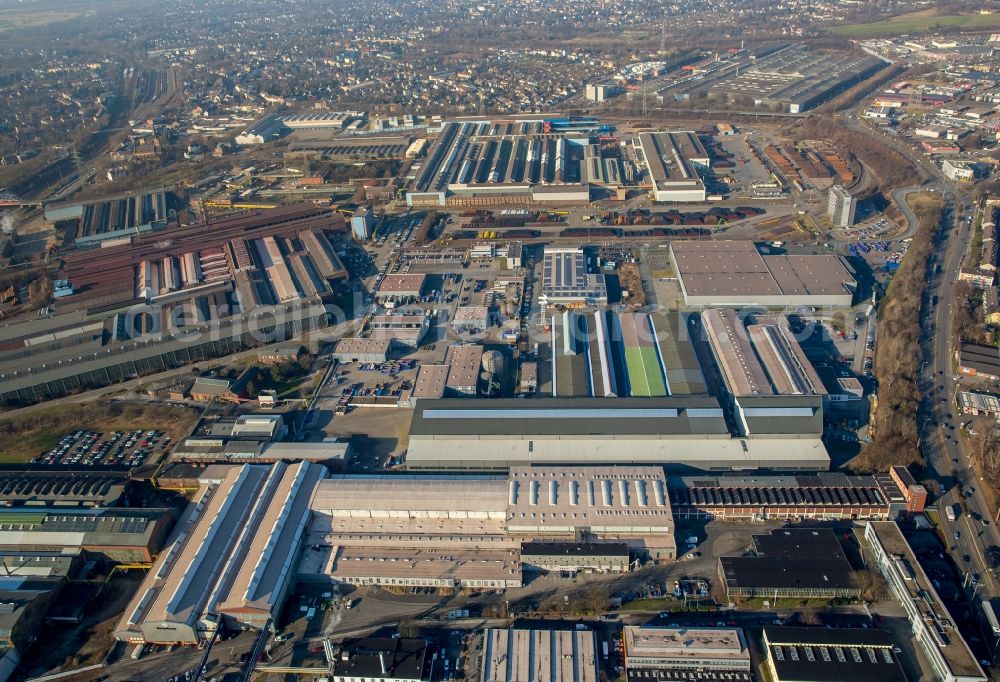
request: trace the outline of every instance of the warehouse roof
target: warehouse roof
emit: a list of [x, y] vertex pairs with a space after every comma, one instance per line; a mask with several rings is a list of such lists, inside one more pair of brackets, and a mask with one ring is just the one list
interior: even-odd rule
[[747, 330], [743, 323], [743, 318], [733, 309], [709, 309], [702, 314], [702, 319], [708, 338], [726, 382], [726, 386], [732, 395], [737, 396], [767, 395], [773, 393], [765, 371], [751, 345]]
[[779, 528], [764, 534], [756, 534], [752, 537], [757, 556], [721, 557], [720, 563], [728, 588], [783, 589], [854, 590], [858, 589], [853, 575], [853, 571], [833, 530], [826, 528], [805, 528], [801, 529]]
[[724, 675], [725, 682], [757, 682], [757, 678], [751, 671], [739, 670], [727, 670], [723, 673], [713, 670], [696, 670], [685, 667], [676, 667], [638, 668], [633, 667], [625, 669], [627, 682], [716, 682], [720, 681], [720, 675]]
[[685, 292], [690, 296], [733, 295], [747, 296], [810, 295], [846, 294], [856, 281], [838, 257], [831, 255], [761, 255], [752, 241], [687, 241], [670, 243], [670, 249]]
[[825, 559], [802, 558], [792, 561], [786, 558], [775, 559], [763, 557], [721, 557], [719, 561], [726, 584], [728, 589], [753, 589], [762, 591], [771, 590], [815, 590], [819, 591], [840, 590], [858, 591], [860, 589], [853, 577], [850, 565], [847, 561], [836, 562]]
[[447, 380], [451, 366], [446, 364], [440, 365], [420, 365], [416, 377], [412, 394], [413, 398], [439, 398], [443, 397]]
[[407, 294], [421, 291], [425, 283], [426, 278], [426, 274], [390, 274], [385, 276], [379, 285], [377, 290], [380, 295], [388, 295]]
[[310, 498], [316, 483], [324, 477], [326, 471], [321, 467], [304, 463], [294, 466], [273, 468], [271, 473], [280, 477], [265, 512], [253, 530], [252, 540], [245, 561], [241, 563], [229, 589], [222, 598], [219, 609], [222, 613], [228, 610], [256, 610], [268, 612], [275, 608], [277, 600], [294, 573], [295, 550], [304, 531], [310, 515]]
[[906, 682], [907, 678], [894, 651], [895, 643], [887, 633], [881, 630], [852, 628], [766, 627], [763, 634], [763, 640], [770, 663], [777, 675], [777, 682], [807, 679], [816, 682]]
[[624, 646], [628, 658], [655, 659], [669, 658], [674, 663], [685, 661], [693, 663], [708, 660], [722, 660], [730, 662], [745, 662], [748, 669], [750, 665], [750, 655], [742, 630], [737, 628], [712, 628], [708, 627], [692, 628], [625, 626], [623, 630]]
[[52, 508], [12, 507], [0, 509], [0, 546], [44, 545], [85, 546], [146, 546], [161, 520], [173, 512], [169, 509], [112, 508], [90, 509], [75, 508], [71, 510]]
[[314, 510], [332, 514], [337, 520], [334, 531], [342, 525], [340, 519], [351, 519], [356, 512], [370, 513], [374, 499], [380, 512], [458, 512], [455, 519], [507, 519], [509, 524], [544, 526], [566, 524], [566, 513], [584, 524], [606, 526], [639, 525], [669, 527], [672, 521], [665, 476], [661, 467], [647, 466], [618, 467], [606, 466], [512, 467], [508, 476], [480, 475], [461, 476], [438, 474], [334, 475], [318, 484], [311, 505]]
[[627, 543], [602, 542], [580, 543], [556, 542], [526, 542], [521, 545], [521, 555], [557, 556], [628, 556], [629, 550]]
[[382, 338], [371, 338], [352, 337], [340, 339], [335, 348], [335, 353], [342, 356], [365, 355], [369, 354], [382, 355], [386, 354], [390, 351], [392, 343], [392, 339]]
[[598, 682], [598, 657], [595, 634], [589, 630], [571, 630], [489, 629], [485, 634], [481, 659], [480, 682], [520, 682], [527, 679], [536, 682]]
[[321, 466], [305, 462], [295, 465], [280, 463], [270, 466], [250, 465], [230, 468], [221, 484], [202, 487], [183, 518], [168, 550], [162, 552], [146, 577], [116, 628], [116, 637], [127, 638], [156, 631], [160, 623], [192, 624], [217, 604], [234, 613], [271, 609], [292, 574], [290, 563], [295, 555], [294, 547], [305, 530], [313, 486], [326, 472]]
[[612, 401], [602, 398], [543, 398], [532, 400], [502, 399], [473, 403], [460, 399], [425, 400], [418, 403], [411, 421], [410, 435], [547, 435], [570, 434], [582, 436], [611, 434], [660, 436], [697, 434], [728, 435], [729, 431], [717, 399], [710, 397], [686, 397], [658, 398], [620, 398]]
[[37, 504], [41, 502], [62, 505], [82, 504], [104, 506], [112, 504], [121, 497], [128, 479], [127, 472], [80, 470], [33, 470], [0, 468], [0, 499], [20, 504], [27, 503]]
[[1000, 377], [1000, 347], [969, 343], [960, 343], [960, 365], [974, 369], [978, 372]]
[[484, 351], [484, 347], [476, 344], [456, 344], [448, 347], [445, 357], [445, 363], [451, 366], [446, 382], [447, 386], [463, 390], [477, 385]]
[[361, 510], [367, 511], [372, 508], [373, 500], [377, 500], [379, 509], [390, 511], [394, 510], [447, 511], [456, 509], [474, 511], [501, 511], [506, 508], [507, 488], [505, 476], [474, 476], [389, 474], [383, 475], [334, 475], [319, 483], [312, 502], [312, 509], [340, 511]]
[[[428, 645], [425, 640], [402, 638], [366, 638], [353, 641], [342, 646], [340, 656], [335, 657], [331, 672], [333, 676], [346, 678], [382, 679], [391, 680], [395, 679], [418, 680], [423, 678]], [[386, 669], [383, 673], [383, 663]]]
[[712, 475], [673, 476], [668, 479], [672, 504], [679, 506], [738, 507], [746, 505], [782, 507], [854, 507], [871, 506], [886, 507], [891, 503], [899, 503], [905, 501], [898, 486], [889, 475], [869, 476], [847, 476], [839, 472], [820, 472], [815, 474], [794, 476]]
[[516, 581], [520, 579], [520, 556], [517, 551], [504, 548], [490, 549], [456, 549], [452, 547], [445, 549], [428, 549], [372, 547], [348, 547], [340, 546], [333, 548], [328, 565], [323, 567], [323, 574], [339, 580], [347, 578], [362, 578], [376, 576], [384, 578], [413, 578], [460, 581], [477, 580], [497, 580]]
[[765, 395], [763, 396], [740, 396], [735, 400], [746, 425], [748, 435], [753, 436], [782, 435], [793, 435], [798, 437], [823, 435], [823, 422], [822, 395]]
[[678, 185], [689, 185], [693, 187], [704, 188], [703, 184], [692, 164], [692, 158], [695, 154], [700, 161], [708, 158], [703, 149], [697, 150], [691, 140], [692, 134], [686, 133], [651, 132], [639, 134], [640, 147], [652, 180], [656, 189], [665, 189]]
[[194, 382], [190, 391], [192, 394], [222, 396], [228, 392], [230, 387], [230, 380], [217, 378], [205, 377], [197, 377]]
[[829, 528], [777, 528], [766, 534], [753, 534], [752, 539], [758, 555], [770, 558], [791, 559], [806, 557], [833, 561], [846, 560], [846, 556], [833, 530]]
[[551, 318], [551, 341], [553, 353], [553, 360], [551, 366], [554, 395], [561, 397], [585, 397], [591, 395], [592, 388], [589, 380], [590, 372], [586, 353], [578, 349], [581, 345], [585, 345], [593, 333], [593, 314], [579, 314], [572, 311], [566, 311]]
[[672, 516], [664, 472], [661, 467], [647, 466], [615, 467], [605, 466], [573, 467], [511, 466], [507, 487], [507, 526], [527, 529], [560, 528], [567, 524], [567, 518], [576, 519], [576, 523], [598, 528], [620, 527], [643, 528], [646, 533], [671, 529]]
[[840, 259], [832, 255], [769, 255], [762, 258], [783, 294], [790, 295], [804, 294], [813, 295], [845, 293], [847, 285], [854, 287], [856, 281]]
[[655, 332], [657, 345], [665, 367], [668, 387], [670, 395], [683, 395], [704, 394], [708, 392], [705, 378], [686, 329], [687, 316], [680, 314], [666, 315], [655, 313], [649, 317]]

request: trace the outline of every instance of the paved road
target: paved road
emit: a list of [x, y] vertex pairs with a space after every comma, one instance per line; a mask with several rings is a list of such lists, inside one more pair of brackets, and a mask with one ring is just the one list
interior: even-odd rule
[[[993, 521], [984, 527], [980, 519], [992, 519], [993, 513], [986, 503], [962, 440], [956, 406], [957, 377], [954, 373], [951, 322], [953, 317], [954, 287], [971, 235], [976, 209], [968, 198], [957, 194], [938, 168], [894, 137], [872, 129], [853, 115], [841, 119], [848, 127], [865, 133], [892, 147], [919, 167], [930, 180], [922, 189], [942, 192], [945, 204], [940, 225], [934, 236], [934, 248], [927, 275], [927, 290], [921, 305], [921, 334], [920, 349], [923, 362], [918, 377], [918, 386], [923, 396], [918, 412], [918, 427], [921, 448], [929, 473], [940, 485], [942, 494], [938, 501], [941, 508], [940, 520], [950, 554], [967, 579], [974, 575], [980, 580], [978, 587], [969, 585], [968, 594], [987, 598], [1000, 594], [1000, 587], [991, 556], [1000, 544], [1000, 536]], [[905, 200], [916, 188], [905, 188], [893, 193], [893, 197], [912, 225], [916, 225], [916, 219]], [[945, 505], [957, 505], [958, 514], [954, 523], [947, 520]]]
[[954, 373], [951, 327], [955, 283], [971, 236], [976, 208], [967, 197], [957, 195], [938, 167], [892, 136], [873, 129], [852, 115], [841, 119], [848, 127], [865, 133], [892, 147], [924, 171], [930, 182], [920, 188], [903, 188], [892, 194], [911, 225], [916, 225], [916, 217], [904, 199], [918, 190], [941, 192], [945, 203], [939, 230], [934, 236], [932, 263], [928, 269], [927, 288], [921, 310], [922, 333], [921, 348], [923, 363], [917, 384], [924, 395], [918, 414], [921, 448], [930, 472], [941, 485], [942, 524], [953, 544], [950, 550], [960, 568], [975, 570], [984, 581], [984, 590], [991, 595], [1000, 594], [1000, 585], [986, 555], [1000, 543], [994, 523], [984, 527], [967, 513], [961, 513], [954, 524], [949, 522], [944, 513], [944, 504], [961, 503], [965, 511], [990, 519], [992, 515], [979, 488], [967, 453], [959, 435], [959, 421], [956, 417], [956, 377]]
[[[1000, 544], [994, 523], [984, 527], [979, 519], [991, 519], [993, 515], [982, 493], [960, 434], [960, 420], [956, 412], [956, 376], [953, 371], [953, 357], [951, 325], [956, 277], [972, 232], [972, 221], [967, 219], [975, 216], [975, 206], [949, 193], [942, 226], [936, 241], [936, 261], [928, 278], [929, 288], [922, 312], [924, 336], [921, 343], [924, 362], [918, 384], [924, 396], [918, 416], [922, 449], [929, 468], [941, 485], [941, 523], [959, 568], [964, 572], [971, 571], [982, 580], [982, 593], [989, 596], [1000, 595], [1000, 586], [988, 555], [992, 549]], [[950, 522], [944, 512], [947, 504], [959, 511], [955, 522]]]
[[918, 219], [908, 204], [908, 197], [912, 194], [921, 192], [934, 191], [944, 192], [945, 186], [936, 183], [930, 185], [907, 187], [895, 190], [891, 195], [894, 202], [900, 209], [906, 219], [908, 227], [904, 233], [894, 236], [883, 241], [898, 241], [912, 237], [918, 226]]

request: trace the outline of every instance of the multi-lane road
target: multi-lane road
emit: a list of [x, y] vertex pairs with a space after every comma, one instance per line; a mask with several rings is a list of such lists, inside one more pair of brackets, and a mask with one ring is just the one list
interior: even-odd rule
[[[957, 564], [964, 574], [970, 572], [980, 580], [983, 593], [989, 596], [1000, 595], [1000, 587], [990, 557], [993, 548], [1000, 544], [992, 516], [962, 439], [960, 418], [956, 408], [957, 378], [954, 371], [951, 324], [953, 314], [955, 282], [973, 230], [976, 208], [970, 201], [946, 192], [941, 226], [935, 237], [935, 256], [928, 273], [928, 291], [923, 300], [921, 353], [924, 357], [918, 385], [924, 397], [920, 407], [918, 425], [923, 453], [929, 469], [941, 486], [941, 522]], [[948, 504], [957, 512], [955, 522], [950, 521], [945, 512]]]
[[[877, 138], [903, 155], [920, 168], [929, 180], [920, 190], [941, 193], [944, 204], [938, 229], [933, 235], [932, 257], [926, 272], [926, 291], [921, 303], [921, 367], [917, 380], [923, 397], [918, 412], [918, 428], [921, 450], [929, 473], [939, 485], [941, 494], [938, 500], [940, 522], [951, 555], [962, 574], [967, 593], [982, 598], [1000, 596], [1000, 582], [996, 573], [993, 556], [1000, 544], [1000, 535], [993, 520], [994, 512], [988, 504], [962, 438], [961, 420], [957, 408], [958, 377], [955, 372], [952, 326], [955, 284], [973, 231], [977, 208], [969, 198], [955, 191], [937, 167], [891, 136], [872, 130], [853, 115], [841, 119], [846, 126]], [[905, 201], [917, 188], [906, 188], [893, 193], [893, 198], [910, 223], [909, 236], [915, 229], [917, 219]], [[955, 522], [949, 520], [946, 511], [950, 505], [956, 513]]]

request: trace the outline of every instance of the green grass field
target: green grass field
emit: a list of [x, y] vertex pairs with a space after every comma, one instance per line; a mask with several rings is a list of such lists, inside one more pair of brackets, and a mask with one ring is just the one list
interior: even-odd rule
[[666, 387], [661, 373], [655, 348], [648, 347], [625, 347], [625, 356], [631, 388], [631, 395], [638, 397], [654, 397], [666, 395]]
[[884, 21], [866, 24], [839, 26], [831, 28], [831, 33], [842, 36], [860, 38], [882, 35], [891, 35], [914, 34], [926, 32], [933, 30], [937, 27], [971, 29], [987, 29], [1000, 27], [1000, 14], [982, 15], [973, 15], [924, 16], [918, 17], [904, 16]]

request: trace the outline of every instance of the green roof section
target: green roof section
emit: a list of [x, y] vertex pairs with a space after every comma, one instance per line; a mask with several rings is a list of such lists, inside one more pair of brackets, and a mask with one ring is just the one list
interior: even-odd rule
[[631, 395], [637, 397], [665, 397], [667, 393], [665, 384], [655, 348], [644, 346], [632, 346], [625, 348], [625, 355], [631, 389]]
[[35, 525], [43, 523], [48, 515], [46, 512], [33, 512], [11, 511], [0, 514], [0, 524]]

